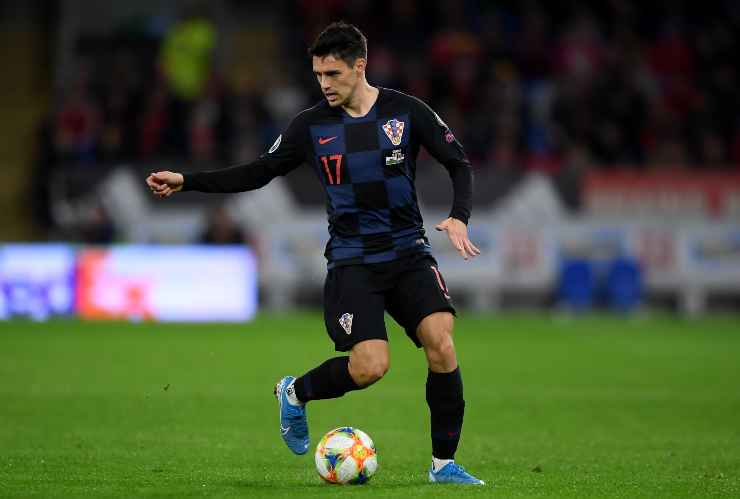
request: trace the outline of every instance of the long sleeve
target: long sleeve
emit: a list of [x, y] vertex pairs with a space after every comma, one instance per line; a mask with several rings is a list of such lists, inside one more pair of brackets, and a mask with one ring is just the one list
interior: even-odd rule
[[414, 115], [413, 125], [418, 134], [420, 144], [438, 161], [448, 170], [453, 186], [453, 205], [449, 216], [457, 219], [467, 224], [471, 213], [473, 181], [472, 168], [461, 145], [441, 118], [428, 106], [418, 99], [414, 99], [415, 106], [413, 107]]
[[183, 191], [195, 191], [215, 193], [230, 193], [254, 190], [262, 187], [278, 176], [285, 175], [302, 164], [305, 160], [305, 140], [306, 134], [304, 125], [299, 114], [276, 140], [270, 149], [254, 161], [248, 163], [221, 169], [183, 174], [184, 180]]

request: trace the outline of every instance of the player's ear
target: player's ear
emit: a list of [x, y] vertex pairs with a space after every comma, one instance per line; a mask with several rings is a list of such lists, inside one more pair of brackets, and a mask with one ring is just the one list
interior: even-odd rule
[[357, 58], [355, 62], [355, 70], [359, 72], [365, 71], [366, 70], [367, 60], [363, 58]]

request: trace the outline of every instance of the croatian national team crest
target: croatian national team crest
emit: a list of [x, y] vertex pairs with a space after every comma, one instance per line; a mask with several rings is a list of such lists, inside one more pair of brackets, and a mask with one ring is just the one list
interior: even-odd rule
[[404, 130], [405, 123], [394, 118], [386, 122], [382, 127], [385, 133], [391, 141], [393, 145], [397, 146], [401, 144], [402, 139]]
[[351, 333], [353, 317], [353, 314], [348, 313], [344, 313], [339, 319], [339, 323], [346, 333], [346, 334], [350, 335]]

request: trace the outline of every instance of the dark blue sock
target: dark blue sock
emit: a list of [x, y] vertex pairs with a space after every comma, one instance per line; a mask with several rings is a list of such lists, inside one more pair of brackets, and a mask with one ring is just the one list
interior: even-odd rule
[[349, 357], [345, 356], [332, 358], [297, 379], [294, 384], [296, 396], [300, 401], [305, 402], [312, 400], [328, 399], [340, 397], [349, 391], [356, 390], [360, 388], [354, 381], [351, 376], [348, 369]]
[[463, 386], [459, 367], [450, 373], [436, 373], [429, 370], [426, 386], [426, 399], [430, 410], [431, 422], [432, 453], [435, 458], [442, 459], [453, 459], [459, 442], [463, 422], [465, 403], [463, 396]]

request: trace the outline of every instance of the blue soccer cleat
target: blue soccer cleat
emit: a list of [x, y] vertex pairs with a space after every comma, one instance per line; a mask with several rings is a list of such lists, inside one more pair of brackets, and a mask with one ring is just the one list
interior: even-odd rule
[[280, 415], [280, 431], [283, 439], [292, 452], [299, 455], [305, 454], [308, 451], [310, 443], [305, 406], [297, 406], [289, 403], [286, 392], [288, 387], [294, 382], [295, 377], [291, 376], [283, 377], [277, 384], [274, 393], [279, 403]]
[[485, 485], [485, 482], [473, 476], [464, 470], [464, 468], [453, 461], [444, 466], [436, 472], [433, 471], [433, 467], [428, 471], [429, 481], [434, 483], [453, 484]]

